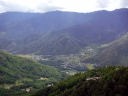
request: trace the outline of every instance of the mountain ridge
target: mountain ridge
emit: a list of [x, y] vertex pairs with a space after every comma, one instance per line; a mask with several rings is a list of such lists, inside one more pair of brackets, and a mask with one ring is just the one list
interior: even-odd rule
[[[38, 15], [38, 14], [34, 13], [34, 16], [31, 12], [31, 14], [24, 15], [24, 14], [18, 16], [14, 14], [13, 13], [11, 17], [9, 14], [4, 16], [4, 18], [0, 16], [0, 21], [3, 22], [0, 26], [0, 33], [4, 32], [4, 35], [0, 38], [4, 39], [8, 44], [8, 40], [10, 43], [9, 45], [5, 43], [4, 45], [2, 41], [1, 40], [0, 45], [1, 49], [5, 49], [11, 52], [16, 53], [32, 54], [32, 53], [45, 55], [49, 55], [68, 54], [66, 53], [72, 54], [76, 53], [85, 47], [90, 44], [105, 43], [111, 42], [127, 32], [128, 30], [128, 21], [124, 19], [128, 18], [128, 9], [117, 9], [119, 10], [111, 11], [99, 11], [85, 14], [87, 13], [58, 12], [51, 12]], [[66, 42], [66, 46], [65, 44], [61, 44], [61, 42]], [[61, 37], [61, 36], [63, 36], [63, 41]], [[2, 45], [6, 47], [3, 48]]]

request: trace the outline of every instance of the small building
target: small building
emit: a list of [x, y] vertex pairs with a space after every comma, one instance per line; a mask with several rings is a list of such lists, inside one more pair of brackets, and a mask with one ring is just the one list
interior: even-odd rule
[[102, 78], [100, 77], [93, 77], [85, 79], [88, 81], [91, 80], [98, 80]]

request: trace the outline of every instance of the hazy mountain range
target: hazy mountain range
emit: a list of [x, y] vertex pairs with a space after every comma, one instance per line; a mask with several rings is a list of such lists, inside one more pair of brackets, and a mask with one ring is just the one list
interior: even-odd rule
[[108, 43], [119, 38], [127, 32], [128, 32], [128, 20], [126, 19], [128, 16], [128, 9], [117, 9], [119, 10], [109, 11], [100, 11], [89, 13], [83, 13], [63, 12], [58, 11], [45, 13], [38, 14], [40, 13], [17, 13], [13, 12], [1, 13], [0, 16], [0, 49], [4, 49], [14, 53], [27, 54], [36, 53], [34, 54], [49, 55], [57, 55], [77, 53], [78, 52], [82, 49], [88, 46], [93, 45], [98, 45]]

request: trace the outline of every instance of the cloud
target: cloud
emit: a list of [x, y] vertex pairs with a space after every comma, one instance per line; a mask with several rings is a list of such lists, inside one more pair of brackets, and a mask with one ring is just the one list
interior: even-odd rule
[[107, 8], [109, 4], [109, 0], [99, 0], [98, 5], [98, 7], [103, 8]]
[[27, 7], [21, 4], [18, 4], [16, 1], [15, 3], [7, 0], [0, 0], [0, 3], [1, 11], [5, 12], [3, 11], [7, 12], [5, 11], [29, 11], [29, 8], [25, 8]]
[[121, 0], [121, 3], [122, 7], [127, 7], [128, 9], [128, 0]]
[[44, 12], [57, 10], [68, 11], [84, 12], [88, 12], [100, 10], [114, 10], [114, 9], [127, 7], [128, 9], [128, 0], [115, 0], [117, 1], [113, 0], [0, 0], [0, 12], [12, 11], [29, 12]]
[[122, 8], [128, 8], [128, 0], [115, 0], [117, 1], [113, 0], [106, 0], [102, 1], [104, 0], [99, 0], [99, 5], [100, 7], [105, 9], [108, 10], [112, 10]]

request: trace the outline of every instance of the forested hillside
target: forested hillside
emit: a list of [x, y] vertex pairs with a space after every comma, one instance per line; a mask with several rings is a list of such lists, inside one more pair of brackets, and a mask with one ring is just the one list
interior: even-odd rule
[[54, 86], [43, 89], [38, 92], [34, 95], [32, 96], [127, 96], [128, 94], [128, 82], [127, 84], [128, 76], [128, 68], [126, 67], [107, 67], [109, 68], [104, 68], [88, 71], [84, 73], [80, 73], [73, 76], [59, 83]]
[[0, 96], [14, 96], [16, 94], [19, 96], [21, 95], [19, 94], [23, 92], [25, 95], [26, 91], [26, 88], [30, 88], [34, 91], [36, 89], [38, 89], [42, 87], [46, 87], [48, 84], [52, 84], [64, 78], [63, 72], [62, 74], [58, 69], [48, 66], [41, 64], [40, 64], [37, 62], [33, 61], [29, 59], [22, 58], [2, 51], [0, 51]]

